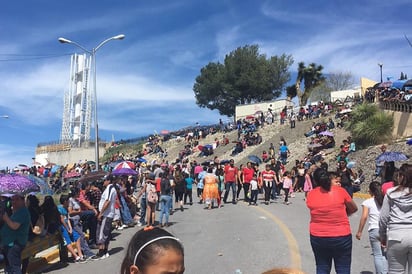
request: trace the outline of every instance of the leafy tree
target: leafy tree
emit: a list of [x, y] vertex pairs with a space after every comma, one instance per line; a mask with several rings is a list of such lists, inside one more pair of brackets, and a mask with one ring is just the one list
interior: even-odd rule
[[321, 83], [314, 87], [309, 98], [311, 102], [321, 101], [328, 102], [330, 101], [331, 93], [332, 90], [330, 88], [327, 84], [326, 82], [321, 82]]
[[[323, 66], [312, 63], [306, 67], [303, 61], [298, 64], [298, 73], [297, 78], [295, 83], [296, 93], [298, 97], [300, 107], [306, 105], [312, 91], [314, 87], [315, 87], [325, 80], [325, 78], [322, 74]], [[300, 89], [302, 84], [304, 85], [304, 90]]]
[[354, 85], [354, 80], [353, 75], [349, 72], [336, 72], [328, 75], [326, 82], [327, 87], [332, 91], [334, 91], [345, 90], [353, 87]]
[[296, 87], [295, 85], [291, 85], [291, 86], [286, 87], [286, 95], [289, 100], [291, 100], [293, 98], [297, 96], [297, 92]]
[[280, 96], [281, 92], [285, 85], [290, 79], [289, 67], [293, 62], [293, 58], [289, 55], [273, 56], [267, 59], [266, 55], [259, 53], [259, 47], [256, 45], [246, 46], [237, 48], [226, 56], [223, 64], [211, 62], [200, 70], [200, 74], [196, 78], [193, 88], [195, 95], [197, 105], [204, 108], [208, 108], [212, 110], [217, 109], [221, 115], [234, 116], [236, 105], [248, 103], [253, 103], [272, 100]]

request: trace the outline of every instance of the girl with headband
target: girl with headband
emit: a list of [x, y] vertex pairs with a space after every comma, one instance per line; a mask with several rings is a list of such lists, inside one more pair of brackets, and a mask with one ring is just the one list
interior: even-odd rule
[[157, 227], [147, 227], [137, 232], [130, 241], [126, 254], [121, 266], [121, 274], [145, 274], [172, 273], [181, 274], [185, 272], [184, 261], [184, 253], [183, 246], [179, 240], [167, 231]]

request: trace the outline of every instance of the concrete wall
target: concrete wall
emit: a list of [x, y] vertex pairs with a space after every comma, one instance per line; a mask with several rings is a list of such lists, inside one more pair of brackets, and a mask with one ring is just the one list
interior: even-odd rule
[[393, 134], [394, 138], [405, 137], [411, 137], [412, 135], [412, 117], [411, 115], [412, 113], [404, 112], [393, 111], [389, 110], [385, 110], [385, 112], [393, 115], [394, 119], [394, 125]]
[[[95, 161], [95, 147], [90, 147], [88, 148], [72, 148], [66, 151], [53, 152], [38, 154], [37, 153], [35, 161], [42, 164], [47, 162], [54, 163], [60, 165], [64, 165], [72, 163], [77, 163], [80, 161], [84, 162], [86, 160], [90, 160]], [[105, 154], [105, 148], [101, 147], [99, 149], [99, 154], [100, 158]]]

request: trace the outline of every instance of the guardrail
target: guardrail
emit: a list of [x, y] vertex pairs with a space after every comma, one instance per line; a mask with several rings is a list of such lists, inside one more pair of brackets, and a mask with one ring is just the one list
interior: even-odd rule
[[412, 103], [410, 102], [389, 101], [388, 101], [380, 101], [379, 104], [380, 108], [382, 109], [400, 112], [412, 113]]

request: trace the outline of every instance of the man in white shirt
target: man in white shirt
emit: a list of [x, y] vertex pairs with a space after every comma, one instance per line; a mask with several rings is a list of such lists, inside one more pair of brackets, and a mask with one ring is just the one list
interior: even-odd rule
[[103, 185], [105, 189], [102, 194], [99, 204], [98, 224], [97, 229], [97, 242], [99, 246], [99, 251], [97, 255], [97, 259], [103, 259], [109, 257], [108, 248], [111, 237], [112, 225], [113, 220], [115, 212], [115, 207], [116, 197], [117, 193], [114, 184], [112, 184], [114, 179], [112, 175], [107, 175], [104, 179]]

